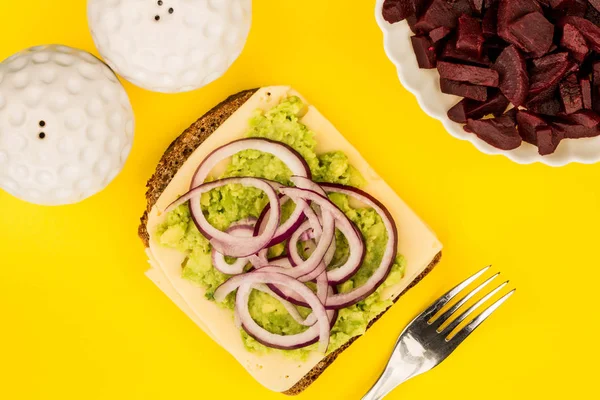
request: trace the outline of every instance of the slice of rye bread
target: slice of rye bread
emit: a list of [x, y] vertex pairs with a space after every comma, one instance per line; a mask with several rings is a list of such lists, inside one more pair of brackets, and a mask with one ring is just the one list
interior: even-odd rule
[[[146, 195], [147, 203], [147, 208], [142, 217], [138, 232], [145, 246], [149, 247], [149, 234], [147, 230], [148, 214], [160, 196], [179, 169], [193, 152], [208, 137], [228, 118], [248, 100], [258, 89], [243, 91], [231, 96], [209, 111], [172, 142], [162, 157], [155, 172], [148, 182]], [[300, 393], [313, 383], [336, 358], [360, 336], [356, 336], [334, 352], [328, 355], [291, 388], [283, 393], [287, 395], [296, 395]], [[423, 279], [438, 263], [441, 257], [441, 251], [434, 258], [423, 272], [399, 295], [394, 299], [394, 303], [405, 293]], [[368, 324], [367, 330], [388, 310], [386, 309]]]

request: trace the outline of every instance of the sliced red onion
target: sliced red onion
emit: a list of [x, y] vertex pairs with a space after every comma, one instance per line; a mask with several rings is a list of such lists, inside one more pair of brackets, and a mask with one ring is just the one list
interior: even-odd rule
[[[308, 304], [297, 294], [292, 290], [285, 287], [272, 284], [268, 285], [271, 290], [281, 298], [285, 299], [295, 305], [308, 308]], [[328, 296], [335, 294], [335, 287], [329, 286], [325, 272], [317, 278], [317, 295], [322, 302], [326, 302], [325, 293]], [[334, 326], [337, 319], [337, 310], [327, 310], [328, 315], [331, 327]], [[306, 323], [312, 323], [315, 317], [312, 313], [306, 318]]]
[[[206, 237], [210, 239], [211, 245], [221, 253], [225, 255], [237, 258], [246, 257], [256, 253], [262, 249], [268, 244], [275, 233], [279, 224], [280, 211], [279, 204], [279, 197], [271, 185], [264, 179], [243, 177], [241, 178], [227, 178], [203, 184], [191, 190], [167, 207], [165, 213], [190, 200], [196, 199], [205, 193], [216, 188], [231, 184], [240, 184], [244, 186], [249, 186], [257, 188], [265, 192], [269, 199], [269, 203], [274, 211], [270, 215], [264, 230], [259, 236], [249, 238], [242, 241], [234, 236], [219, 230], [211, 225], [204, 216], [196, 221], [202, 226], [201, 232], [206, 233]], [[200, 202], [190, 201], [191, 206]]]
[[[326, 272], [324, 272], [316, 278], [317, 288], [317, 296], [322, 304], [326, 304], [327, 297], [331, 294], [333, 294], [333, 289], [329, 286], [326, 274]], [[313, 313], [309, 314], [306, 319], [306, 323], [312, 323], [316, 322], [316, 315], [313, 311]], [[330, 326], [333, 327], [333, 324], [331, 324], [333, 316], [331, 313], [332, 310], [328, 310], [328, 317], [330, 320]]]
[[[248, 257], [243, 258], [239, 258], [232, 264], [227, 263], [223, 254], [219, 252], [213, 247], [211, 251], [212, 264], [216, 269], [225, 274], [230, 275], [235, 275], [243, 273], [245, 267], [249, 261]], [[226, 232], [238, 238], [247, 238], [253, 236], [254, 226], [250, 225], [242, 225], [243, 221], [237, 223], [231, 226]]]
[[[307, 203], [303, 201], [297, 202], [294, 210], [288, 219], [279, 226], [274, 236], [266, 247], [270, 247], [280, 243], [288, 239], [295, 230], [301, 225], [305, 218], [304, 214], [304, 210], [309, 207]], [[270, 214], [270, 205], [268, 204], [263, 210], [260, 215], [255, 226], [254, 235], [257, 236], [264, 230]], [[282, 205], [291, 200], [286, 196], [282, 196], [280, 199], [280, 204]]]
[[317, 215], [317, 213], [309, 206], [304, 210], [304, 214], [309, 223], [310, 227], [312, 228], [312, 232], [315, 238], [321, 237], [323, 226], [322, 218]]
[[[294, 291], [284, 287], [279, 286], [272, 284], [268, 284], [269, 288], [282, 298], [298, 306], [308, 307], [307, 303], [296, 293]], [[323, 279], [323, 277], [326, 277], [326, 273], [324, 272], [316, 278], [318, 283], [318, 279]], [[323, 300], [324, 292], [318, 292], [318, 296]], [[268, 271], [278, 271], [272, 266], [270, 266]], [[317, 286], [318, 291], [320, 286]]]
[[268, 287], [275, 293], [282, 298], [290, 302], [295, 305], [304, 307], [308, 307], [308, 304], [298, 295], [293, 291], [284, 287], [280, 287], [273, 284], [269, 284]]
[[[254, 272], [236, 276], [231, 278], [215, 290], [215, 299], [220, 302], [224, 300], [228, 294], [237, 289], [236, 304], [242, 326], [250, 336], [268, 347], [282, 349], [295, 349], [305, 347], [319, 340], [319, 351], [325, 353], [328, 347], [330, 331], [330, 322], [326, 311], [316, 294], [311, 291], [307, 286], [284, 274], [272, 272], [263, 272], [259, 270]], [[278, 335], [270, 332], [261, 327], [252, 319], [248, 307], [249, 296], [252, 290], [252, 286], [257, 284], [273, 284], [289, 288], [299, 294], [316, 315], [317, 322], [302, 333], [294, 335]]]
[[234, 325], [235, 325], [237, 329], [242, 329], [242, 325], [239, 314], [236, 308], [234, 308]]
[[357, 303], [372, 294], [386, 279], [391, 269], [397, 254], [398, 240], [397, 228], [394, 219], [384, 205], [376, 199], [364, 191], [351, 187], [342, 185], [325, 183], [321, 185], [325, 191], [329, 193], [339, 193], [347, 195], [374, 209], [381, 218], [387, 232], [388, 238], [380, 265], [366, 283], [350, 292], [338, 294], [328, 297], [326, 304], [327, 309], [340, 309]]
[[[267, 286], [263, 284], [252, 285], [253, 289], [260, 291], [269, 295], [279, 301], [294, 320], [300, 324], [306, 326], [313, 326], [316, 322], [316, 318], [313, 313], [309, 314], [308, 318], [304, 319], [300, 314], [297, 308], [290, 302], [282, 298], [274, 292]], [[322, 300], [322, 305], [324, 302]]]
[[[304, 260], [297, 251], [297, 243], [293, 243], [290, 239], [286, 248], [287, 248], [288, 258], [291, 264], [295, 266], [305, 261]], [[309, 228], [297, 238], [302, 243], [309, 242], [305, 245], [314, 251], [314, 247], [315, 245], [314, 240], [316, 236], [313, 229]], [[329, 266], [335, 254], [336, 248], [336, 242], [334, 237], [324, 257], [323, 261], [327, 267]], [[310, 277], [307, 274], [307, 279], [301, 281], [309, 281], [314, 279], [318, 274], [309, 273]], [[306, 247], [304, 252], [307, 252]]]
[[268, 265], [273, 266], [278, 266], [284, 268], [292, 268], [292, 265], [291, 265], [287, 256], [280, 256], [270, 259], [268, 259], [266, 265], [263, 265], [263, 267]]
[[[291, 188], [285, 187], [278, 190], [283, 193], [293, 198], [304, 196], [305, 200], [309, 200], [315, 204], [319, 205], [323, 213], [329, 212], [335, 217], [335, 227], [342, 232], [348, 241], [350, 253], [349, 257], [343, 265], [336, 269], [328, 271], [328, 278], [331, 284], [338, 284], [344, 282], [357, 272], [362, 264], [365, 255], [366, 249], [362, 236], [358, 230], [354, 225], [340, 209], [326, 197], [309, 189]], [[298, 252], [291, 248], [290, 255], [294, 259]], [[293, 241], [294, 236], [293, 234], [289, 242]], [[295, 176], [292, 180], [299, 181]], [[308, 184], [308, 182], [303, 182], [303, 184]]]
[[[299, 278], [316, 270], [321, 269], [317, 274], [318, 275], [325, 270], [326, 265], [322, 262], [334, 238], [335, 228], [334, 220], [329, 213], [325, 213], [323, 220], [323, 232], [315, 249], [306, 261], [302, 260], [294, 268], [285, 270], [286, 274], [294, 278]], [[309, 222], [307, 221], [300, 226], [300, 228], [293, 233], [289, 240], [290, 243], [297, 243], [299, 237], [305, 230], [309, 228]]]
[[324, 273], [327, 273], [327, 265], [323, 260], [316, 269], [311, 272], [298, 278], [299, 282], [309, 282], [315, 280], [316, 278]]
[[[266, 139], [256, 138], [249, 138], [235, 141], [214, 150], [199, 166], [195, 173], [191, 183], [191, 188], [197, 187], [203, 184], [215, 166], [216, 166], [222, 161], [242, 151], [251, 149], [268, 153], [280, 159], [291, 170], [292, 174], [304, 177], [310, 178], [310, 170], [306, 162], [301, 155], [292, 148], [282, 143]], [[214, 231], [203, 229], [208, 225], [199, 201], [190, 201], [190, 210], [192, 218], [198, 229], [207, 239], [212, 240]], [[258, 249], [249, 254], [259, 251]]]

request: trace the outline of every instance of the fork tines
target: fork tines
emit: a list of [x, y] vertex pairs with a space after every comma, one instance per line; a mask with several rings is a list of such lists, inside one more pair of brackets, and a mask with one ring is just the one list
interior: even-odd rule
[[[511, 290], [484, 310], [477, 316], [472, 319], [466, 326], [458, 331], [455, 335], [451, 336], [452, 332], [467, 318], [477, 309], [495, 295], [507, 285], [508, 281], [503, 282], [492, 290], [463, 312], [458, 315], [457, 311], [465, 304], [497, 277], [500, 273], [495, 274], [486, 280], [459, 300], [451, 307], [437, 318], [436, 315], [440, 310], [468, 286], [489, 270], [491, 266], [487, 266], [449, 291], [427, 309], [422, 315], [428, 320], [427, 323], [436, 329], [438, 333], [443, 334], [447, 342], [456, 341], [456, 346], [460, 343], [514, 293], [516, 289]], [[458, 316], [445, 327], [442, 326], [457, 314]]]

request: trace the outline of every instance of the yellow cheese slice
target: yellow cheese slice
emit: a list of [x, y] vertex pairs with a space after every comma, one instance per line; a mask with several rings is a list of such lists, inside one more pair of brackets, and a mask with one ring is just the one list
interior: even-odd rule
[[[197, 167], [213, 149], [243, 137], [247, 133], [249, 120], [257, 109], [268, 110], [290, 95], [302, 96], [289, 87], [277, 86], [261, 88], [211, 135], [189, 158], [179, 170], [150, 213], [147, 229], [150, 235], [150, 246], [148, 252], [152, 268], [146, 275], [205, 332], [238, 360], [255, 379], [271, 390], [280, 392], [288, 390], [305, 375], [322, 359], [323, 355], [317, 352], [312, 353], [305, 361], [300, 361], [284, 356], [281, 352], [275, 351], [263, 355], [247, 351], [243, 344], [239, 330], [235, 326], [231, 312], [206, 299], [204, 290], [181, 277], [181, 264], [186, 256], [176, 250], [161, 246], [155, 236], [157, 228], [165, 219], [164, 209], [180, 195], [187, 191], [192, 177]], [[384, 203], [396, 221], [399, 237], [399, 251], [407, 260], [406, 276], [398, 284], [386, 289], [385, 296], [396, 297], [422, 272], [442, 249], [442, 245], [433, 233], [381, 178], [377, 175], [360, 154], [319, 111], [310, 105], [301, 122], [316, 134], [319, 152], [339, 150], [347, 154], [351, 163], [364, 175], [368, 185], [363, 189]]]

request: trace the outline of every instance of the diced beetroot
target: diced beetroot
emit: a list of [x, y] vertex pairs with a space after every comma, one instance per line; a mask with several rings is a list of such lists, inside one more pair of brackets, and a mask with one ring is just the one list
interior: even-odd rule
[[496, 61], [492, 68], [499, 73], [499, 87], [502, 92], [515, 107], [520, 106], [524, 104], [529, 90], [529, 80], [526, 68], [525, 60], [519, 51], [512, 45], [505, 48]]
[[416, 5], [414, 7], [416, 11], [416, 16], [419, 17], [422, 15], [427, 8], [431, 0], [407, 0], [412, 2]]
[[433, 43], [436, 43], [443, 39], [447, 36], [452, 32], [452, 29], [443, 26], [436, 28], [429, 32], [429, 36]]
[[497, 36], [496, 37], [487, 39], [484, 45], [484, 55], [487, 54], [491, 60], [496, 60], [502, 52], [509, 44], [504, 41]]
[[542, 12], [542, 9], [536, 0], [499, 0], [498, 6], [497, 27], [497, 31], [499, 36], [506, 41], [515, 45], [522, 51], [526, 51], [519, 42], [512, 34], [509, 29], [510, 24], [529, 13], [536, 12]]
[[561, 19], [561, 25], [571, 24], [577, 28], [585, 38], [591, 48], [596, 52], [600, 52], [600, 28], [593, 23], [584, 18], [575, 16], [567, 16]]
[[491, 8], [487, 8], [482, 21], [482, 32], [485, 38], [489, 38], [497, 36], [497, 15], [498, 11], [496, 5]]
[[592, 108], [595, 112], [600, 113], [600, 61], [595, 61], [592, 66]]
[[390, 23], [395, 23], [401, 21], [414, 14], [415, 12], [413, 1], [403, 0], [384, 0], [382, 12], [385, 20]]
[[559, 85], [559, 91], [563, 105], [564, 110], [566, 114], [571, 114], [582, 109], [583, 107], [583, 99], [580, 86], [577, 78], [575, 74], [571, 74], [561, 81]]
[[550, 4], [553, 10], [552, 14], [553, 14], [559, 17], [561, 16], [568, 15], [582, 17], [584, 16], [587, 8], [587, 0], [550, 0]]
[[478, 137], [494, 147], [504, 150], [513, 150], [521, 145], [522, 140], [517, 131], [513, 118], [509, 115], [503, 115], [499, 117], [490, 119], [478, 120], [469, 119], [466, 126], [475, 133]]
[[552, 116], [560, 114], [561, 110], [561, 105], [558, 99], [558, 83], [545, 89], [539, 93], [535, 94], [530, 93], [525, 104], [527, 108], [533, 112], [546, 115], [552, 115]]
[[416, 25], [418, 21], [418, 17], [414, 14], [406, 18], [406, 20], [412, 32], [418, 34], [416, 33], [421, 33], [417, 30]]
[[565, 138], [576, 139], [582, 138], [595, 137], [600, 135], [600, 116], [594, 112], [589, 110], [582, 110], [566, 117], [564, 121], [556, 121], [552, 123], [555, 129], [562, 133]]
[[[405, 19], [416, 34], [411, 40], [420, 68], [437, 68], [440, 76], [440, 90], [463, 98], [447, 112], [450, 119], [463, 124], [465, 130], [502, 149], [514, 149], [523, 140], [537, 145], [540, 155], [552, 154], [563, 138], [576, 138], [600, 136], [600, 0], [384, 0], [383, 16], [389, 23]], [[509, 103], [513, 103], [515, 108], [505, 112]], [[523, 111], [516, 107], [526, 107]]]
[[574, 1], [571, 6], [567, 10], [567, 15], [583, 17], [585, 16], [588, 6], [588, 0], [574, 0]]
[[523, 140], [529, 143], [536, 145], [537, 143], [537, 139], [536, 130], [542, 127], [547, 127], [548, 125], [545, 120], [541, 117], [529, 111], [523, 110], [519, 110], [516, 117], [517, 121], [518, 129], [519, 133]]
[[600, 124], [600, 115], [592, 111], [588, 110], [582, 110], [565, 117], [570, 121], [574, 123], [582, 126], [588, 129], [596, 129]]
[[504, 113], [504, 115], [510, 117], [516, 125], [516, 118], [518, 110], [517, 108], [511, 108]]
[[563, 28], [563, 34], [560, 42], [561, 46], [567, 49], [571, 54], [574, 59], [580, 63], [584, 61], [589, 51], [589, 49], [584, 37], [579, 31], [576, 27], [570, 24], [565, 24]]
[[473, 10], [474, 11], [480, 15], [483, 9], [483, 0], [471, 0], [471, 6]]
[[565, 74], [565, 76], [566, 76], [573, 73], [578, 73], [579, 71], [579, 66], [577, 63], [571, 62], [570, 61], [570, 66], [567, 70]]
[[530, 71], [530, 95], [534, 95], [539, 93], [550, 87], [556, 85], [563, 78], [567, 71], [571, 68], [571, 64], [568, 59], [568, 53], [564, 52], [552, 54], [533, 60], [533, 66]]
[[532, 12], [509, 24], [509, 31], [518, 41], [521, 46], [536, 57], [540, 57], [547, 53], [552, 43], [554, 32], [554, 25], [547, 20], [541, 12]]
[[580, 89], [582, 94], [583, 104], [583, 108], [586, 109], [592, 109], [592, 98], [591, 83], [589, 78], [581, 78], [579, 84], [580, 82]]
[[550, 127], [546, 126], [547, 127], [542, 127], [536, 130], [537, 141], [538, 153], [543, 156], [551, 154], [555, 152], [563, 137], [561, 134]]
[[559, 115], [561, 111], [561, 106], [560, 101], [555, 97], [553, 97], [548, 99], [536, 102], [530, 102], [526, 103], [527, 108], [532, 111], [540, 114], [554, 116]]
[[557, 92], [558, 90], [558, 84], [551, 86], [537, 94], [529, 94], [526, 101], [526, 104], [533, 103], [537, 103], [546, 101], [558, 96]]
[[445, 0], [433, 0], [418, 21], [415, 27], [418, 31], [428, 32], [438, 27], [443, 26], [450, 28], [455, 28], [457, 23], [457, 17], [461, 14], [457, 14], [450, 3]]
[[448, 110], [447, 115], [449, 119], [455, 122], [463, 124], [467, 122], [467, 109], [469, 106], [468, 102], [471, 101], [468, 99], [463, 99]]
[[464, 82], [468, 82], [477, 85], [497, 87], [499, 82], [499, 77], [498, 72], [488, 68], [484, 68], [460, 64], [456, 64], [443, 61], [439, 61], [437, 66], [441, 77], [444, 78]]
[[466, 15], [470, 15], [473, 13], [472, 0], [445, 0], [448, 2], [452, 5], [452, 9], [454, 10], [457, 15], [466, 14]]
[[483, 44], [484, 40], [481, 27], [481, 24], [479, 20], [473, 17], [463, 14], [458, 21], [458, 32], [456, 44], [456, 48], [461, 52], [472, 56], [479, 59], [481, 57]]
[[487, 55], [483, 54], [480, 58], [473, 57], [465, 53], [460, 52], [456, 47], [456, 40], [449, 40], [446, 44], [440, 56], [441, 60], [454, 60], [464, 62], [471, 64], [475, 64], [479, 65], [490, 66], [491, 62]]
[[431, 69], [436, 67], [436, 54], [434, 46], [431, 40], [426, 36], [412, 36], [411, 39], [412, 45], [419, 67], [423, 69]]
[[550, 0], [549, 3], [552, 8], [557, 9], [566, 8], [567, 6], [572, 0]]
[[563, 121], [556, 121], [552, 123], [553, 128], [566, 137], [564, 138], [575, 139], [586, 138], [600, 136], [600, 116], [589, 110], [583, 110], [570, 115]]
[[440, 81], [440, 88], [443, 93], [455, 95], [479, 101], [485, 101], [487, 98], [487, 87], [474, 85], [468, 83], [460, 82], [442, 78]]
[[563, 137], [559, 134], [551, 129], [547, 122], [540, 116], [528, 111], [520, 110], [517, 115], [517, 119], [518, 131], [523, 140], [538, 147], [538, 152], [542, 155], [552, 154], [556, 149]]
[[487, 115], [492, 114], [497, 117], [503, 114], [509, 104], [508, 100], [500, 91], [496, 91], [492, 94], [488, 95], [488, 99], [484, 102], [475, 101], [470, 99], [463, 99], [454, 106], [448, 111], [448, 117], [453, 121], [461, 123], [466, 123], [468, 119], [480, 119]]
[[600, 25], [600, 11], [593, 7], [588, 7], [586, 12], [584, 16], [584, 18], [590, 21], [596, 25]]
[[469, 106], [467, 114], [468, 118], [474, 119], [478, 119], [482, 118], [487, 115], [492, 114], [497, 117], [503, 114], [509, 104], [508, 99], [499, 91], [494, 91], [494, 93], [488, 95], [488, 99], [483, 103], [471, 101], [471, 103]]

